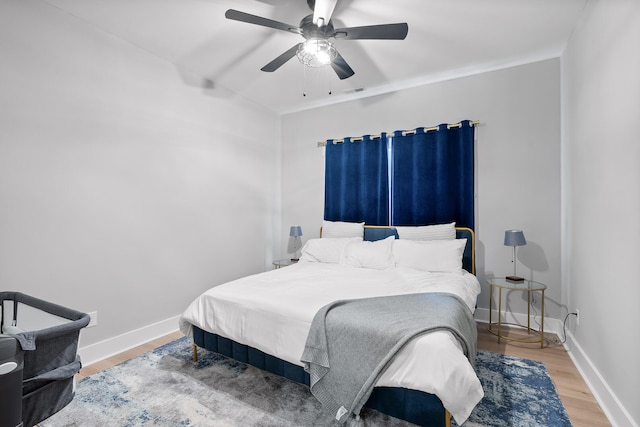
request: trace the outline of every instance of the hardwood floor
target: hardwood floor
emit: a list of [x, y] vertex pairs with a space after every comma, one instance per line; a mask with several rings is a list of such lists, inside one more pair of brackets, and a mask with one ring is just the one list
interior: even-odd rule
[[81, 379], [118, 364], [152, 350], [162, 345], [170, 342], [184, 336], [181, 332], [177, 331], [173, 333], [143, 344], [124, 352], [98, 362], [90, 365], [84, 366], [76, 377], [77, 381]]
[[[478, 323], [478, 349], [539, 361], [545, 364], [551, 376], [574, 427], [603, 427], [611, 425], [593, 396], [563, 347], [558, 342], [557, 336], [549, 334], [546, 338], [546, 343], [544, 348], [532, 344], [497, 342], [497, 337], [487, 331], [487, 324]], [[82, 368], [77, 378], [79, 379], [90, 375], [134, 357], [181, 337], [181, 332], [175, 332], [94, 364]], [[515, 330], [510, 332], [510, 336], [517, 335], [519, 331]]]

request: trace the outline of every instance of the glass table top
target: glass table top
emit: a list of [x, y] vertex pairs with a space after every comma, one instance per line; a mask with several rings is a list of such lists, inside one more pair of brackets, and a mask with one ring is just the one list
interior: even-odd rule
[[487, 279], [487, 282], [494, 286], [509, 289], [520, 290], [524, 290], [539, 291], [544, 290], [548, 287], [546, 285], [539, 282], [534, 281], [525, 279], [520, 282], [516, 282], [508, 280], [503, 277], [501, 278], [495, 278]]

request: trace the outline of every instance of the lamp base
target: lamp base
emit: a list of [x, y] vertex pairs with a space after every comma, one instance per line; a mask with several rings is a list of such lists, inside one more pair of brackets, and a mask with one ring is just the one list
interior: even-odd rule
[[524, 281], [524, 278], [517, 276], [507, 276], [506, 279], [508, 282], [519, 283]]

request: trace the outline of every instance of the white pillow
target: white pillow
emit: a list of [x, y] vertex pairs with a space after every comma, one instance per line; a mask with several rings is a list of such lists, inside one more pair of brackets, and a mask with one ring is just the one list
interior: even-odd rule
[[350, 241], [358, 241], [358, 238], [341, 238], [321, 239], [309, 239], [302, 248], [301, 253], [300, 261], [312, 262], [333, 263], [337, 264], [341, 262], [345, 247]]
[[359, 237], [362, 241], [364, 234], [364, 222], [359, 223], [336, 221], [329, 221], [323, 220], [322, 231], [322, 238], [334, 238]]
[[396, 267], [406, 267], [424, 271], [437, 272], [447, 272], [462, 273], [462, 259], [467, 239], [442, 240], [426, 241], [417, 241], [403, 240], [397, 239], [393, 245], [393, 254]]
[[13, 335], [19, 334], [25, 332], [24, 330], [15, 326], [7, 325], [3, 325], [2, 329], [2, 333], [5, 334], [15, 334]]
[[423, 226], [397, 226], [395, 227], [398, 233], [399, 239], [414, 240], [420, 240], [424, 241], [431, 240], [452, 240], [456, 238], [455, 222], [447, 224], [443, 224]]
[[344, 255], [344, 264], [359, 268], [367, 268], [381, 270], [390, 269], [394, 268], [395, 264], [393, 256], [393, 246], [395, 238], [393, 235], [384, 239], [376, 241], [359, 241], [354, 239], [346, 245]]

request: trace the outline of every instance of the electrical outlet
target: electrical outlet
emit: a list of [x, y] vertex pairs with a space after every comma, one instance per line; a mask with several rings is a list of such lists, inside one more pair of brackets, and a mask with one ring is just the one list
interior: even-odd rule
[[579, 322], [580, 317], [579, 314], [579, 310], [577, 309], [575, 309], [576, 317], [576, 326], [579, 326], [580, 320]]
[[92, 327], [97, 326], [98, 322], [98, 316], [97, 311], [93, 311], [93, 312], [88, 313], [90, 317], [90, 321], [87, 327], [89, 328]]

